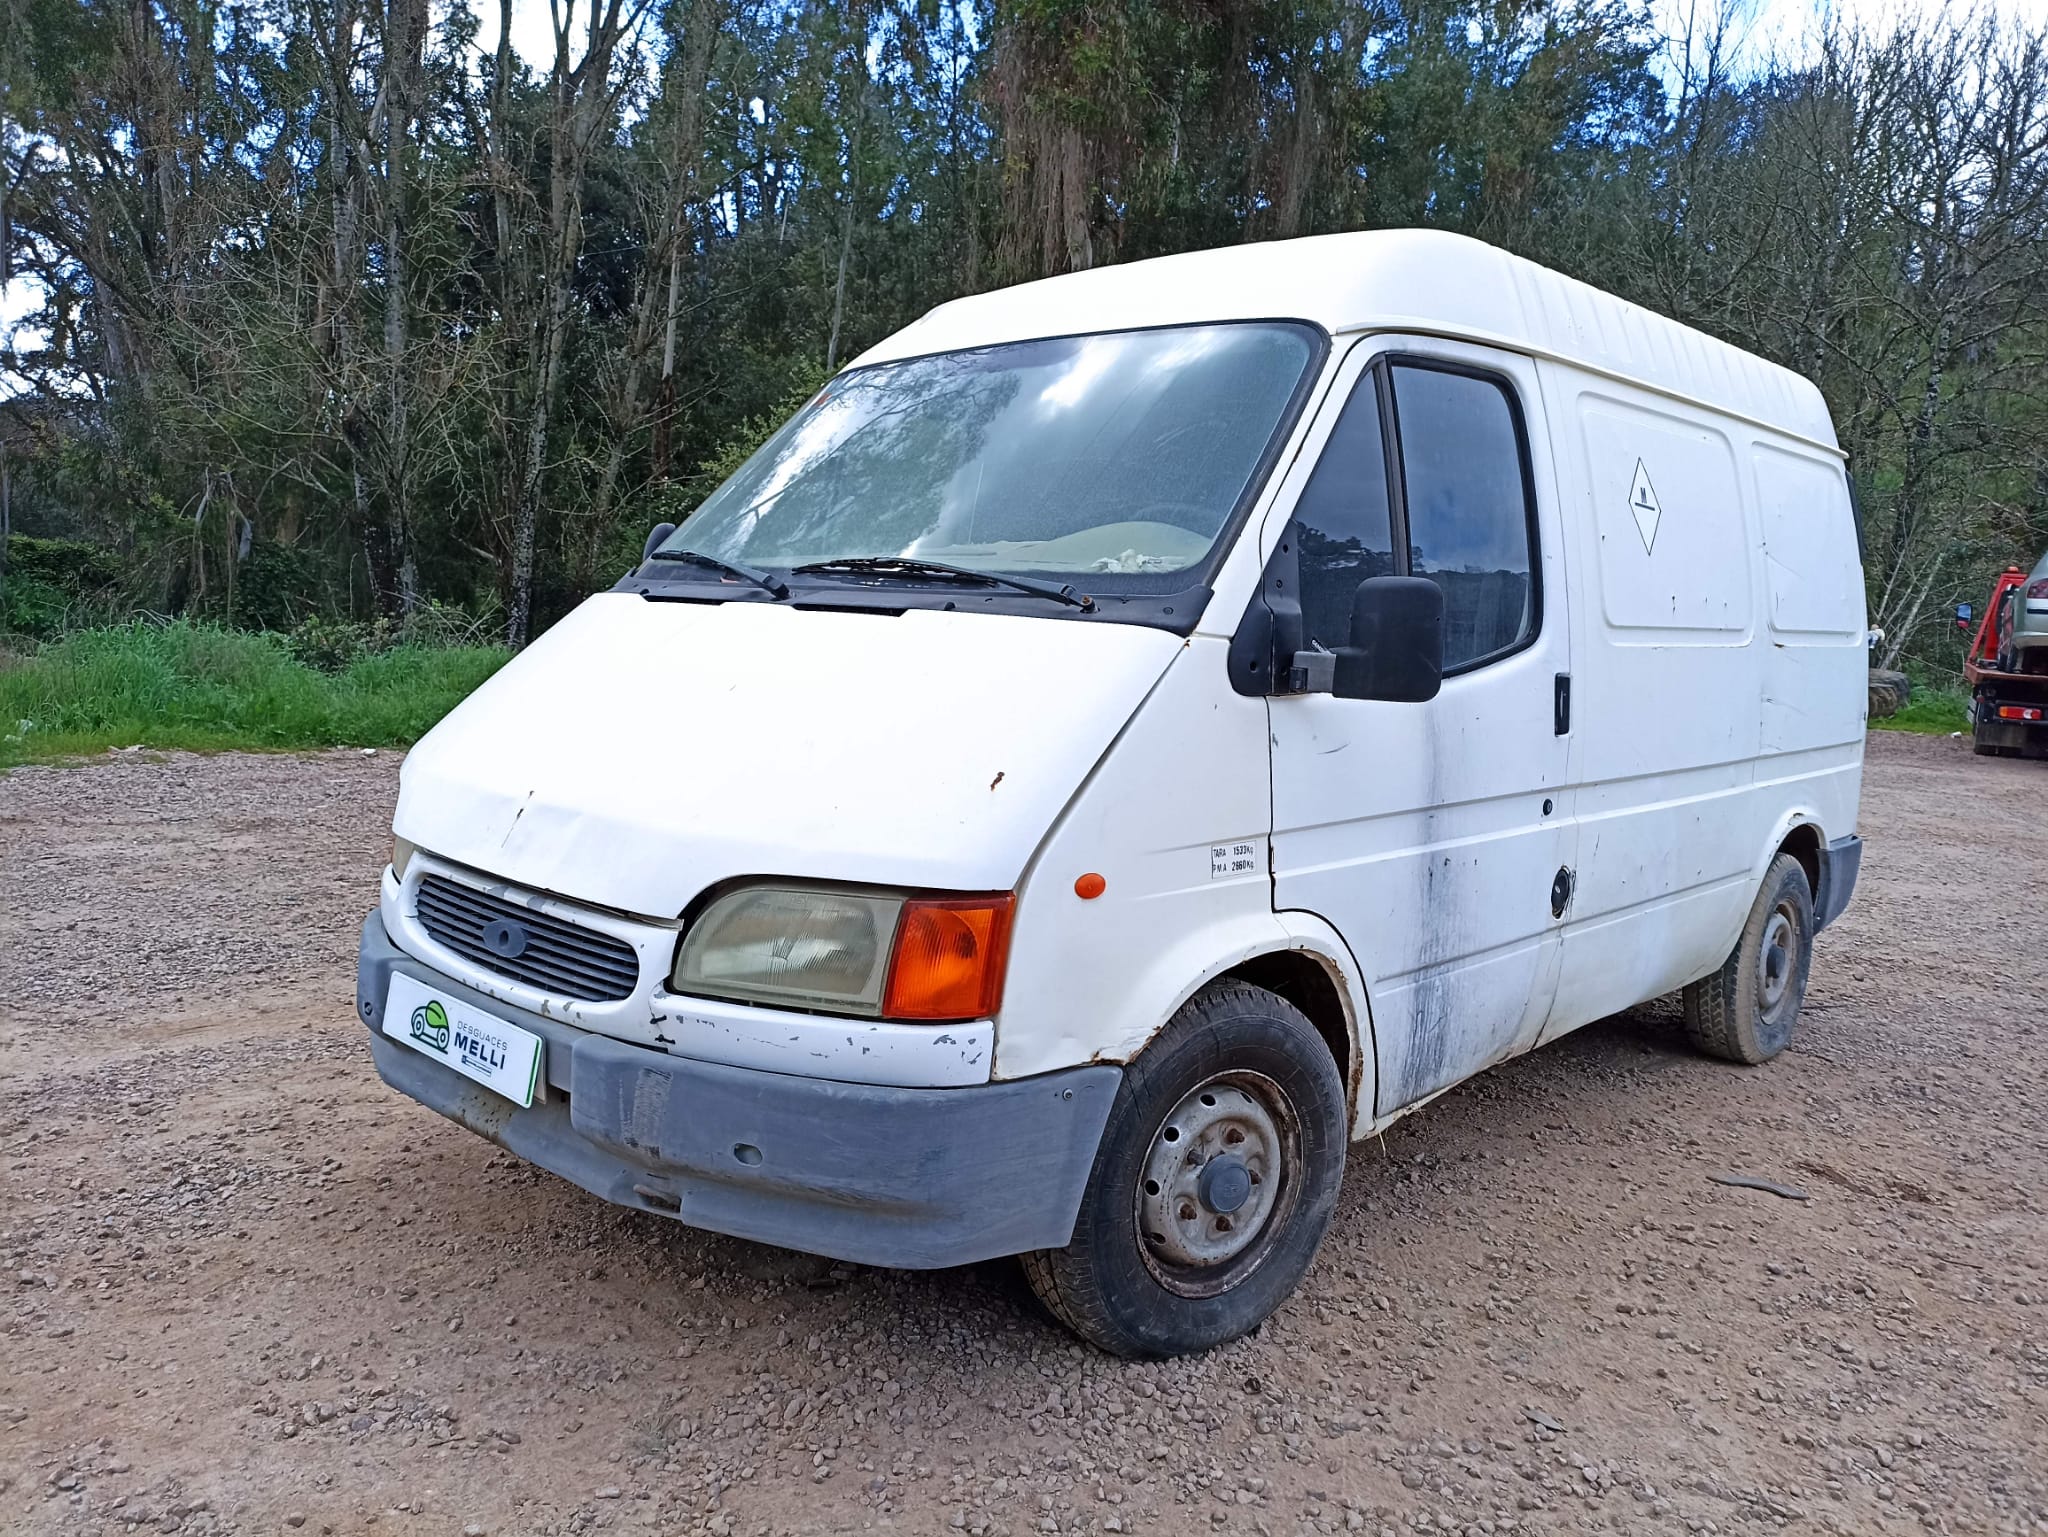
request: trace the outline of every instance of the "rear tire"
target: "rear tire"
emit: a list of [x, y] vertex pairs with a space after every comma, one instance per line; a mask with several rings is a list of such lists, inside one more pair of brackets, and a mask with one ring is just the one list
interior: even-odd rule
[[1735, 1063], [1759, 1064], [1783, 1052], [1797, 1022], [1809, 976], [1815, 927], [1811, 892], [1806, 874], [1796, 858], [1782, 852], [1773, 859], [1735, 949], [1717, 972], [1684, 988], [1684, 1025], [1693, 1044], [1704, 1054]]
[[1308, 1269], [1329, 1224], [1341, 1185], [1348, 1131], [1343, 1080], [1329, 1049], [1305, 1016], [1278, 995], [1246, 983], [1225, 980], [1199, 991], [1127, 1070], [1109, 1116], [1070, 1243], [1020, 1257], [1029, 1285], [1056, 1319], [1099, 1348], [1126, 1357], [1166, 1357], [1212, 1348], [1253, 1330], [1287, 1299]]

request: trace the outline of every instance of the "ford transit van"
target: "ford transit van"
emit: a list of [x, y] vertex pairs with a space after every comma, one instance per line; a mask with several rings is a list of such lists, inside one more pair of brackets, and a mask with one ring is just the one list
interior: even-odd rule
[[1816, 939], [1854, 890], [1867, 657], [1856, 517], [1828, 412], [1811, 383], [1753, 356], [1486, 245], [1440, 233], [1388, 231], [1245, 246], [1068, 275], [943, 304], [844, 370], [611, 590], [588, 599], [453, 712], [406, 759], [380, 906], [364, 927], [357, 994], [378, 1071], [392, 1087], [607, 1200], [722, 1233], [884, 1267], [941, 1267], [1016, 1254], [1051, 1313], [1107, 1350], [1153, 1356], [1210, 1347], [1257, 1326], [1312, 1264], [1337, 1199], [1348, 1147], [1477, 1072], [1639, 1002], [1682, 988], [1687, 1029], [1707, 1054], [1753, 1064], [1782, 1052], [1795, 1031]]

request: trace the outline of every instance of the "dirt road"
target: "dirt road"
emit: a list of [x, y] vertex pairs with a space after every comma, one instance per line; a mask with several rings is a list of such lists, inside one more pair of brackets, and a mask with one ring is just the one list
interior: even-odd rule
[[[1087, 1352], [1045, 1320], [1007, 1264], [925, 1275], [864, 1271], [727, 1241], [605, 1206], [384, 1090], [352, 1014], [352, 946], [386, 852], [394, 757], [115, 759], [0, 777], [0, 1533], [82, 1533], [1041, 1532], [2048, 1532], [2048, 993], [2048, 765], [1975, 759], [1958, 743], [1883, 736], [1872, 743], [1858, 905], [1822, 940], [1802, 1035], [1776, 1065], [1739, 1071], [1688, 1054], [1668, 1001], [1496, 1070], [1354, 1153], [1341, 1210], [1303, 1293], [1257, 1336], [1199, 1360], [1135, 1366]], [[1763, 1175], [1810, 1192], [1804, 1203], [1709, 1181], [1725, 1170]]]

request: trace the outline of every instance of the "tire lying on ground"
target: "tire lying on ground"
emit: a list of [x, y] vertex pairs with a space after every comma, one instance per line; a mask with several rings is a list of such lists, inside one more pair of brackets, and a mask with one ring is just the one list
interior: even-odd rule
[[1869, 717], [1873, 720], [1889, 717], [1904, 707], [1910, 698], [1911, 682], [1904, 673], [1872, 668], [1869, 673], [1868, 694]]

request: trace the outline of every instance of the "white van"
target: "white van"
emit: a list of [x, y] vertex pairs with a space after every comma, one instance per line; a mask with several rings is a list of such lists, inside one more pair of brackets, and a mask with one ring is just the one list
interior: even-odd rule
[[1815, 937], [1856, 883], [1866, 660], [1858, 533], [1841, 455], [1819, 393], [1790, 372], [1488, 246], [1446, 234], [1388, 231], [1246, 246], [1070, 275], [945, 304], [849, 366], [614, 589], [585, 602], [441, 723], [405, 761], [392, 864], [364, 931], [357, 992], [379, 1072], [393, 1087], [600, 1196], [703, 1228], [871, 1265], [935, 1268], [1015, 1254], [1054, 1315], [1109, 1351], [1158, 1356], [1212, 1346], [1258, 1326], [1300, 1282], [1332, 1217], [1348, 1145], [1502, 1059], [1674, 988], [1703, 1050], [1753, 1064], [1784, 1049], [1799, 1014]]

